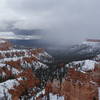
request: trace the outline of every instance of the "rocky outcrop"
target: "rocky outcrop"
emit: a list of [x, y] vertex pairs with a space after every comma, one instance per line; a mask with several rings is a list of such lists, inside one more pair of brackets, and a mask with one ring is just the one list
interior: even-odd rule
[[94, 69], [92, 74], [93, 78], [93, 79], [99, 86], [100, 88], [100, 64], [96, 64], [95, 67], [95, 69]]
[[[100, 77], [98, 76], [100, 73], [100, 71], [97, 69], [100, 68], [100, 67], [97, 68], [96, 66], [95, 69], [91, 72], [82, 72], [78, 71], [73, 68], [71, 68], [68, 70], [68, 74], [67, 75], [62, 81], [62, 83], [60, 83], [60, 81], [56, 79], [52, 80], [54, 81], [52, 82], [49, 81], [46, 86], [45, 91], [46, 89], [46, 94], [49, 95], [47, 94], [52, 93], [58, 95], [64, 96], [64, 100], [99, 100], [98, 97], [98, 89], [99, 85], [98, 85], [100, 82]], [[98, 70], [98, 74], [97, 72]]]
[[[52, 64], [52, 58], [45, 50], [41, 48], [33, 49], [15, 49], [11, 46], [9, 42], [1, 41], [0, 47], [1, 45], [2, 49], [0, 49], [0, 93], [0, 98], [4, 98], [6, 100], [19, 100], [17, 99], [24, 100], [47, 100], [51, 99], [52, 100], [54, 97], [54, 100], [58, 99], [59, 100], [98, 100], [98, 89], [100, 86], [100, 65], [98, 57], [93, 60], [76, 61], [68, 64], [66, 66], [63, 63], [55, 65]], [[51, 66], [50, 67], [45, 64], [49, 63], [47, 64]], [[4, 44], [4, 48], [2, 47]]]
[[[15, 49], [12, 47], [11, 49], [11, 43], [7, 42], [9, 41], [3, 41], [3, 39], [1, 43], [0, 41], [0, 87], [2, 87], [2, 89], [0, 89], [0, 93], [3, 92], [0, 95], [0, 98], [4, 98], [8, 100], [18, 100], [19, 98], [25, 100], [23, 99], [29, 100], [27, 99], [31, 98], [37, 94], [40, 90], [39, 91], [40, 82], [39, 78], [35, 75], [36, 71], [40, 68], [45, 69], [49, 67], [44, 63], [48, 63], [52, 62], [52, 58], [49, 54], [45, 52], [45, 50], [41, 48], [33, 49]], [[8, 81], [10, 83], [9, 85], [8, 86]], [[11, 87], [9, 87], [10, 84], [11, 84]], [[17, 86], [16, 84], [17, 82]], [[11, 79], [11, 82], [10, 81]], [[7, 91], [4, 91], [5, 90]]]
[[17, 79], [20, 78], [22, 79], [18, 80], [19, 84], [20, 85], [12, 87], [15, 89], [9, 89], [9, 92], [12, 96], [12, 100], [18, 100], [20, 98], [22, 97], [20, 96], [27, 95], [27, 99], [32, 96], [34, 96], [36, 91], [34, 91], [34, 88], [38, 86], [39, 85], [39, 81], [37, 77], [36, 79], [36, 77], [33, 73], [31, 69], [27, 70], [23, 72], [17, 76], [16, 75]]
[[76, 71], [71, 69], [69, 72], [69, 76], [65, 79], [61, 86], [61, 94], [65, 96], [65, 100], [98, 100], [98, 85], [92, 80], [92, 76], [87, 73], [84, 73]]
[[12, 48], [12, 44], [8, 41], [0, 39], [0, 50], [7, 50], [11, 48]]

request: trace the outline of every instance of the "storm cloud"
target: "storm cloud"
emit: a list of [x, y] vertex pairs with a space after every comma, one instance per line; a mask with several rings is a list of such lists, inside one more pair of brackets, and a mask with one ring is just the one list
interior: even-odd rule
[[47, 34], [46, 35], [47, 39], [57, 42], [63, 43], [78, 42], [82, 41], [87, 38], [100, 38], [100, 27], [99, 29], [100, 23], [100, 0], [0, 0], [0, 31], [15, 29], [27, 29], [25, 30], [37, 29], [46, 30]]

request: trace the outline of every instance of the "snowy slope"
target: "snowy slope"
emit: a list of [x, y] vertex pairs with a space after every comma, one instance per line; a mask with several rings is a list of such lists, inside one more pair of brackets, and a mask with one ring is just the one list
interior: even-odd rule
[[[26, 50], [12, 49], [11, 50], [1, 51], [0, 50], [0, 54], [2, 57], [0, 59], [0, 67], [1, 73], [0, 71], [0, 76], [4, 77], [7, 76], [7, 71], [6, 73], [3, 69], [6, 68], [6, 71], [7, 69], [9, 73], [10, 72], [15, 75], [16, 75], [22, 72], [24, 67], [24, 69], [30, 68], [36, 70], [40, 68], [48, 68], [48, 66], [42, 63], [44, 62], [48, 62], [48, 63], [52, 62], [52, 56], [50, 56], [47, 52], [43, 51], [44, 52], [36, 53], [37, 48], [35, 51], [35, 49], [31, 50], [27, 50], [26, 48]], [[19, 68], [23, 69], [21, 70], [17, 69]], [[17, 64], [20, 63], [20, 65]], [[33, 53], [35, 52], [36, 54]], [[34, 60], [37, 59], [36, 61]], [[13, 64], [14, 62], [14, 66]], [[10, 56], [7, 56], [8, 55]]]
[[[23, 79], [27, 84], [31, 84], [31, 82], [32, 80], [35, 85], [37, 83], [34, 83], [34, 82], [36, 78], [34, 76], [34, 72], [40, 68], [45, 69], [49, 67], [45, 64], [45, 62], [48, 63], [52, 62], [52, 56], [51, 56], [46, 52], [42, 49], [41, 48], [37, 49], [12, 49], [14, 48], [7, 50], [0, 50], [0, 100], [3, 98], [4, 100], [5, 93], [8, 98], [7, 100], [12, 100], [11, 97], [12, 96], [9, 92], [8, 90], [14, 89], [13, 88], [13, 87], [23, 84], [23, 81], [22, 83], [17, 80], [20, 80], [22, 77]], [[21, 78], [19, 79], [16, 77], [20, 77], [21, 74]], [[31, 86], [33, 85], [27, 85], [32, 88]], [[33, 79], [31, 78], [32, 76], [33, 78]], [[20, 85], [19, 88], [21, 87]], [[28, 82], [30, 83], [27, 83]]]
[[1, 83], [0, 84], [0, 100], [1, 100], [2, 97], [4, 100], [6, 94], [7, 100], [11, 100], [11, 94], [9, 94], [8, 90], [11, 89], [13, 89], [14, 86], [18, 86], [19, 85], [18, 81], [14, 79], [15, 80], [9, 80], [5, 82]]
[[65, 97], [61, 96], [54, 95], [50, 93], [50, 100], [64, 100], [64, 98]]
[[69, 49], [70, 51], [74, 53], [75, 52], [77, 54], [83, 54], [92, 53], [93, 55], [93, 52], [95, 56], [95, 53], [100, 53], [100, 43], [96, 42], [91, 42], [85, 41], [81, 43], [73, 46], [70, 48]]
[[85, 71], [93, 70], [95, 68], [95, 64], [98, 62], [91, 60], [85, 60], [81, 61], [74, 61], [66, 65], [66, 67], [71, 67], [69, 68], [76, 67], [77, 67], [79, 71], [80, 70]]

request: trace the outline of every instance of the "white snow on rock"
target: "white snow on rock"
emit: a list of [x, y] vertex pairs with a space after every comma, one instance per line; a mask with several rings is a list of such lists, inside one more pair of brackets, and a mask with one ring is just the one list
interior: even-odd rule
[[[52, 100], [64, 100], [64, 96], [58, 96], [51, 93], [49, 95], [49, 99]], [[39, 92], [36, 96], [36, 98], [40, 96], [42, 93], [44, 96], [45, 92], [45, 89], [43, 89], [43, 90]], [[47, 97], [46, 96], [41, 99], [42, 100], [47, 100]]]
[[[0, 62], [8, 61], [12, 61], [10, 60], [15, 61], [22, 58], [23, 57], [31, 57], [31, 56], [35, 57], [43, 62], [51, 62], [50, 58], [51, 60], [52, 58], [52, 56], [51, 56], [46, 52], [45, 51], [36, 55], [34, 54], [31, 55], [31, 50], [23, 49], [19, 50], [21, 49], [13, 49], [5, 51], [0, 51], [0, 53], [3, 58], [4, 59], [0, 59]], [[19, 56], [18, 58], [16, 54], [14, 54], [12, 58], [12, 53], [23, 53], [25, 54], [20, 56], [22, 57]], [[10, 56], [8, 58], [6, 55], [8, 52]], [[36, 49], [31, 49], [34, 50]], [[30, 51], [30, 55], [29, 53]]]
[[1, 40], [0, 39], [0, 44], [5, 43], [7, 41]]
[[29, 50], [21, 49], [12, 49], [10, 50], [9, 50], [5, 51], [7, 50], [1, 51], [0, 52], [1, 53], [5, 53], [18, 52], [27, 52]]
[[0, 63], [8, 61], [16, 61], [22, 59], [24, 57], [15, 57], [11, 58], [5, 58], [0, 60]]
[[45, 89], [44, 89], [38, 93], [37, 94], [35, 97], [35, 99], [41, 95], [42, 93], [44, 96], [45, 92]]
[[82, 42], [83, 45], [91, 46], [92, 48], [96, 48], [94, 47], [99, 48], [100, 48], [100, 43], [98, 42], [86, 41]]
[[60, 96], [54, 95], [50, 93], [50, 100], [64, 100], [64, 96]]
[[95, 65], [97, 62], [93, 60], [85, 60], [81, 61], [74, 61], [66, 65], [66, 67], [74, 68], [72, 67], [79, 65], [80, 69], [80, 70], [85, 71], [93, 70], [95, 67]]
[[14, 79], [15, 80], [9, 80], [5, 82], [1, 83], [0, 84], [0, 98], [3, 98], [4, 100], [4, 92], [8, 98], [7, 100], [11, 100], [11, 96], [8, 91], [10, 89], [14, 89], [12, 88], [16, 85], [17, 87], [19, 85], [18, 81]]
[[[58, 96], [51, 93], [49, 95], [49, 99], [52, 100], [64, 100], [64, 96]], [[42, 100], [47, 100], [47, 96], [46, 96], [41, 99]]]
[[23, 71], [18, 71], [17, 69], [13, 68], [12, 68], [11, 72], [12, 70], [12, 74], [16, 75], [22, 72]]
[[98, 44], [95, 42], [84, 41], [82, 44], [88, 45], [91, 46], [96, 46]]
[[0, 63], [0, 68], [4, 67], [6, 64]]
[[84, 63], [83, 67], [82, 65], [82, 70], [84, 71], [93, 70], [95, 67], [96, 61], [88, 60], [87, 59]]
[[92, 59], [96, 60], [94, 61], [100, 61], [100, 54], [98, 55]]

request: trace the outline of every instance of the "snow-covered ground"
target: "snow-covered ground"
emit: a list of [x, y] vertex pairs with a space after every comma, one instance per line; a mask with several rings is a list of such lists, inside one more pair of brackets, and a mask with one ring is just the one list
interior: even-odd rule
[[[31, 57], [31, 56], [36, 57], [38, 59], [44, 62], [51, 62], [48, 60], [48, 58], [52, 58], [52, 56], [50, 56], [47, 52], [44, 51], [44, 52], [41, 52], [35, 55], [35, 54], [31, 54], [32, 51], [35, 51], [35, 49], [32, 49], [32, 50], [27, 50], [27, 49], [11, 49], [11, 50], [0, 51], [0, 55], [3, 57], [3, 59], [0, 59], [0, 62], [2, 62], [2, 61], [11, 61], [12, 60], [12, 61], [15, 61], [24, 57]], [[8, 57], [6, 57], [6, 54], [9, 53], [10, 57], [8, 58]], [[18, 57], [16, 53], [19, 53], [21, 57]], [[12, 57], [12, 55], [14, 53], [14, 55], [13, 55], [14, 57]], [[20, 53], [22, 53], [22, 55]], [[23, 54], [24, 53], [24, 54]], [[23, 55], [23, 56], [22, 56]]]
[[98, 43], [94, 42], [85, 41], [81, 44], [83, 44], [95, 47], [97, 44]]
[[13, 89], [14, 86], [18, 86], [19, 85], [18, 81], [14, 79], [15, 80], [9, 80], [5, 82], [1, 83], [0, 84], [0, 99], [3, 98], [3, 100], [6, 95], [7, 99], [7, 100], [11, 100], [11, 96], [8, 91], [9, 89]]
[[5, 53], [18, 52], [25, 52], [29, 50], [23, 49], [10, 49], [12, 50], [8, 50], [0, 51], [0, 53]]
[[[64, 96], [58, 96], [51, 93], [49, 95], [49, 99], [52, 100], [64, 100]], [[44, 89], [35, 96], [38, 97], [42, 94], [44, 95], [45, 93], [45, 89]], [[47, 96], [45, 96], [41, 99], [43, 100], [47, 100]]]
[[64, 100], [64, 96], [60, 96], [54, 95], [50, 93], [50, 100]]
[[84, 71], [93, 70], [95, 67], [96, 61], [89, 60], [85, 60], [84, 65], [83, 63], [82, 70]]
[[5, 41], [0, 39], [0, 44], [3, 43], [7, 42]]
[[78, 69], [84, 71], [93, 70], [95, 67], [95, 65], [97, 62], [93, 60], [85, 60], [81, 61], [74, 61], [66, 65], [66, 67], [70, 67], [73, 68], [71, 67], [77, 66], [80, 68]]
[[[64, 96], [58, 96], [51, 93], [49, 95], [49, 99], [52, 100], [64, 100]], [[47, 97], [43, 97], [42, 100], [47, 100]]]
[[100, 48], [100, 43], [98, 42], [89, 41], [85, 41], [81, 43], [84, 45], [90, 46], [94, 48], [96, 47]]

